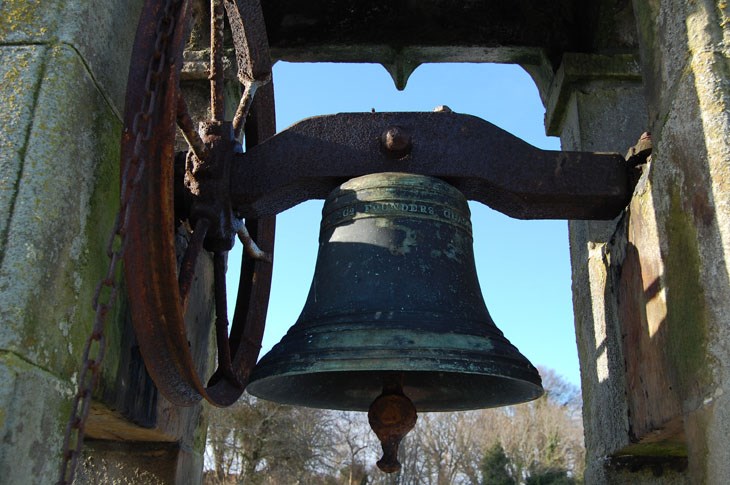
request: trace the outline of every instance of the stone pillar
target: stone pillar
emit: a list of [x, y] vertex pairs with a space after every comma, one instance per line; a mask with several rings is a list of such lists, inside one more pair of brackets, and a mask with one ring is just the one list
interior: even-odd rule
[[[62, 439], [76, 385], [83, 347], [93, 322], [92, 295], [107, 266], [106, 241], [118, 209], [119, 153], [122, 114], [132, 45], [142, 0], [78, 1], [0, 1], [0, 220], [0, 469], [3, 483], [54, 483], [58, 474]], [[193, 483], [201, 474], [205, 435], [200, 406], [186, 409], [175, 408], [158, 395], [139, 358], [122, 295], [107, 325], [108, 350], [87, 428], [86, 465], [79, 480], [118, 476], [123, 469], [128, 483], [148, 483], [150, 475], [164, 483]], [[210, 321], [210, 274], [203, 261], [197, 284], [200, 291], [188, 319]], [[200, 337], [203, 359], [207, 354], [207, 334]]]
[[[573, 285], [573, 300], [577, 340], [581, 369], [586, 452], [586, 483], [622, 483], [626, 481], [645, 483], [664, 483], [668, 480], [684, 480], [671, 466], [665, 466], [663, 453], [649, 459], [626, 461], [627, 450], [635, 443], [634, 420], [646, 409], [637, 409], [630, 397], [635, 386], [630, 363], [635, 359], [635, 342], [626, 340], [633, 338], [621, 300], [622, 268], [627, 257], [627, 234], [634, 205], [632, 200], [632, 208], [615, 220], [605, 222], [569, 221], [569, 235]], [[626, 152], [648, 128], [646, 106], [638, 59], [631, 55], [604, 56], [576, 54], [566, 54], [551, 86], [547, 100], [546, 124], [549, 134], [560, 135], [563, 150]], [[647, 234], [645, 245], [656, 244], [655, 229], [651, 224], [640, 226]], [[645, 308], [635, 305], [628, 314], [633, 315]], [[661, 470], [662, 478], [654, 478], [658, 466]]]

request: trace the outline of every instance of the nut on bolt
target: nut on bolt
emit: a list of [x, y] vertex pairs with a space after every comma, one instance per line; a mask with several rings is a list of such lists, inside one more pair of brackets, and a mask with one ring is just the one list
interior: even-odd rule
[[404, 157], [410, 153], [412, 146], [412, 141], [411, 136], [403, 127], [393, 126], [384, 131], [381, 136], [381, 147], [389, 157], [397, 159]]

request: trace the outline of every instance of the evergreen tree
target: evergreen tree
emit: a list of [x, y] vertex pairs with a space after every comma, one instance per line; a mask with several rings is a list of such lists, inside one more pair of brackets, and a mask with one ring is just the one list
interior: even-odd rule
[[515, 479], [510, 475], [509, 470], [510, 461], [505, 452], [501, 444], [497, 442], [486, 451], [481, 463], [482, 478], [481, 485], [516, 485]]
[[567, 469], [550, 468], [548, 469], [536, 470], [531, 472], [530, 475], [525, 482], [525, 485], [575, 485], [576, 481], [567, 475]]

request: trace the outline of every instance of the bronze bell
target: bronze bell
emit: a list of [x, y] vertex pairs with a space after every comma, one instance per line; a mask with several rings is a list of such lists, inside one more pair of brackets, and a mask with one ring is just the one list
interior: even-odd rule
[[431, 177], [399, 173], [379, 173], [349, 180], [331, 193], [324, 204], [317, 259], [313, 281], [303, 311], [281, 342], [262, 358], [254, 370], [247, 390], [255, 396], [283, 403], [322, 408], [366, 411], [380, 395], [405, 394], [418, 411], [449, 411], [501, 406], [528, 401], [539, 397], [543, 392], [538, 371], [503, 335], [491, 319], [483, 300], [475, 269], [469, 207], [462, 193], [446, 183]]

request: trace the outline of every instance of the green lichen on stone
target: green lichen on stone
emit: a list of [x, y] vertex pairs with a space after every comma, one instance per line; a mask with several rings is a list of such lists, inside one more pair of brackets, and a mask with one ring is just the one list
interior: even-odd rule
[[700, 257], [697, 231], [687, 211], [683, 210], [679, 189], [675, 187], [670, 194], [670, 211], [666, 227], [666, 236], [668, 240], [668, 253], [665, 259], [665, 270], [667, 294], [667, 314], [666, 321], [668, 341], [667, 357], [672, 366], [673, 379], [679, 387], [678, 391], [686, 398], [693, 394], [693, 390], [700, 389], [709, 383], [706, 354], [706, 349], [708, 326], [708, 317], [701, 277]]
[[19, 184], [0, 277], [0, 286], [6, 285], [0, 310], [3, 326], [1, 345], [59, 376], [69, 377], [78, 371], [79, 359], [94, 318], [91, 303], [96, 283], [106, 272], [106, 237], [113, 223], [118, 202], [118, 151], [121, 125], [96, 87], [85, 66], [74, 50], [63, 44], [48, 49], [48, 68], [44, 71], [38, 96], [37, 106], [23, 159], [23, 176]]
[[720, 443], [705, 439], [696, 439], [698, 437], [709, 437], [712, 433], [710, 432], [713, 410], [706, 408], [695, 411], [685, 418], [685, 427], [694, 438], [691, 439], [692, 445], [691, 459], [694, 461], [693, 466], [695, 483], [708, 483], [707, 475], [710, 471], [709, 458], [713, 453], [710, 451], [710, 447], [717, 446], [725, 446], [724, 440]]
[[[106, 274], [109, 262], [106, 253], [108, 238], [118, 211], [119, 189], [119, 141], [121, 137], [121, 124], [115, 124], [108, 132], [104, 133], [105, 142], [100, 148], [105, 163], [98, 165], [95, 177], [97, 183], [89, 203], [90, 207], [88, 223], [86, 227], [87, 249], [90, 254], [86, 269], [81, 278], [88, 282], [84, 297], [91, 301], [95, 287], [94, 282]], [[117, 296], [117, 301], [109, 315], [106, 329], [107, 349], [103, 370], [103, 377], [100, 383], [100, 394], [106, 386], [114, 386], [119, 367], [122, 336], [122, 329], [125, 324], [122, 301], [124, 296], [120, 290]], [[121, 263], [117, 269], [117, 276], [121, 277]]]
[[[71, 383], [67, 383], [68, 387], [66, 399], [60, 399], [55, 408], [55, 418], [53, 422], [56, 428], [55, 433], [59, 436], [64, 436], [65, 434], [67, 424], [71, 416], [73, 409], [74, 395], [78, 389], [73, 388]], [[59, 462], [63, 455], [62, 445], [59, 444], [54, 451]]]
[[2, 81], [3, 90], [12, 90], [16, 92], [3, 96], [3, 103], [13, 102], [7, 96], [9, 95], [21, 96], [19, 90], [23, 88], [25, 83], [21, 84], [20, 82], [25, 76], [25, 74], [30, 67], [31, 62], [35, 60], [34, 52], [32, 48], [5, 47], [9, 55], [7, 56], [0, 54], [3, 60], [1, 81]]
[[663, 442], [643, 443], [636, 443], [622, 449], [619, 455], [642, 456], [650, 456], [667, 457], [671, 456], [678, 457], [686, 457], [688, 453], [687, 450], [686, 443], [679, 441], [661, 441]]
[[193, 439], [192, 448], [195, 453], [204, 454], [205, 450], [207, 436], [208, 422], [208, 413], [211, 407], [208, 403], [202, 403], [203, 408], [199, 414], [198, 422], [193, 432]]
[[[96, 176], [97, 184], [90, 202], [89, 224], [87, 226], [87, 247], [90, 254], [89, 263], [82, 277], [85, 281], [94, 282], [107, 272], [109, 260], [106, 255], [107, 241], [118, 210], [119, 191], [118, 160], [119, 155], [118, 144], [121, 133], [121, 125], [108, 134], [107, 142], [104, 147], [108, 152], [104, 159], [109, 162], [99, 166]], [[109, 315], [106, 330], [107, 349], [99, 389], [100, 394], [106, 386], [114, 386], [119, 368], [122, 337], [122, 329], [125, 324], [122, 301], [125, 296], [120, 290], [117, 295], [117, 301]], [[83, 298], [93, 298], [94, 284], [88, 284]], [[121, 278], [121, 263], [117, 269], [117, 276]]]
[[653, 52], [655, 45], [655, 25], [657, 14], [657, 7], [650, 4], [653, 2], [637, 2], [634, 6], [634, 15], [636, 19], [638, 32], [641, 39], [639, 44], [645, 46], [646, 52]]
[[[34, 187], [23, 195], [24, 225], [30, 228], [36, 225], [38, 233], [45, 234], [50, 224], [52, 232], [45, 237], [34, 237], [28, 240], [38, 254], [37, 264], [46, 268], [40, 284], [33, 288], [25, 304], [18, 303], [18, 321], [13, 322], [20, 340], [18, 346], [27, 357], [62, 378], [79, 379], [82, 352], [94, 322], [92, 302], [97, 282], [106, 274], [109, 261], [106, 254], [107, 240], [118, 210], [119, 188], [119, 146], [121, 124], [100, 95], [74, 51], [65, 46], [51, 48], [50, 67], [43, 80], [41, 109], [48, 110], [33, 125], [30, 150], [25, 158], [31, 174], [22, 182]], [[120, 347], [123, 319], [117, 304], [109, 315], [105, 328], [106, 348], [98, 395], [107, 387], [114, 385], [120, 363]], [[59, 409], [59, 418], [67, 419], [70, 408]], [[35, 281], [35, 271], [24, 273]], [[97, 352], [93, 346], [91, 356]]]
[[22, 162], [32, 121], [32, 116], [34, 108], [46, 50], [43, 46], [5, 46], [0, 48], [0, 124], [1, 128], [0, 133], [0, 259], [2, 261], [7, 230], [18, 187], [18, 182], [22, 168]]
[[668, 97], [661, 94], [672, 86], [663, 85], [671, 80], [664, 78], [662, 72], [664, 68], [662, 64], [669, 61], [664, 54], [664, 49], [659, 48], [667, 41], [663, 38], [663, 34], [659, 29], [661, 4], [656, 1], [644, 1], [642, 2], [634, 2], [633, 6], [639, 40], [644, 75], [643, 77], [649, 110], [651, 127], [651, 131], [658, 133], [665, 124], [668, 117], [668, 111], [661, 108], [664, 102]]
[[5, 0], [0, 7], [0, 11], [3, 15], [3, 19], [2, 27], [11, 30], [30, 24], [34, 20], [36, 11], [41, 5], [41, 1], [15, 0]]
[[40, 0], [4, 0], [0, 5], [0, 40], [5, 39], [15, 33], [23, 31], [27, 33], [31, 31], [42, 36], [44, 36], [49, 30], [47, 19], [49, 11], [55, 10], [55, 8]]

